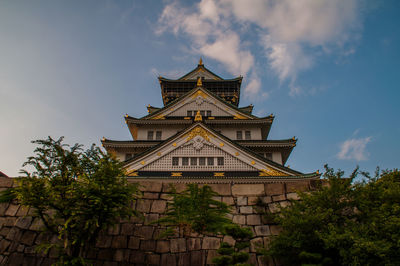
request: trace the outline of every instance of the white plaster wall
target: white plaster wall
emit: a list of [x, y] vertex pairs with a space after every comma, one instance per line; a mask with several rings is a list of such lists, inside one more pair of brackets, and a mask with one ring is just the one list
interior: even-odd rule
[[273, 152], [272, 155], [272, 159], [273, 161], [282, 165], [282, 159], [281, 152]]
[[161, 125], [157, 126], [143, 126], [139, 127], [138, 132], [138, 140], [147, 140], [147, 133], [149, 131], [154, 131], [153, 140], [156, 140], [156, 131], [162, 131], [162, 134], [161, 139], [164, 140], [174, 135], [185, 128], [185, 125]]
[[224, 107], [221, 103], [217, 103], [217, 105], [213, 102], [216, 101], [212, 99], [210, 103], [208, 99], [204, 99], [202, 103], [201, 104], [197, 104], [195, 100], [192, 100], [180, 107], [176, 110], [167, 115], [170, 116], [187, 116], [187, 111], [190, 110], [211, 110], [212, 113], [211, 116], [232, 116], [232, 114], [231, 114], [224, 109], [228, 107]]
[[259, 127], [255, 126], [251, 127], [241, 126], [216, 126], [215, 125], [214, 130], [222, 132], [220, 133], [232, 140], [236, 140], [237, 136], [236, 132], [240, 130], [241, 131], [242, 131], [243, 140], [245, 140], [245, 131], [251, 131], [251, 139], [254, 140], [261, 140], [261, 130]]

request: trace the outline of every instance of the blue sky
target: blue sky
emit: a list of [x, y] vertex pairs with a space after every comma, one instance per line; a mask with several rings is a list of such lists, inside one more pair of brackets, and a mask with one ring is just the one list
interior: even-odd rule
[[65, 136], [67, 143], [98, 144], [103, 136], [112, 139], [131, 139], [122, 117], [127, 113], [138, 118], [146, 114], [145, 105], [162, 106], [157, 75], [175, 78], [192, 70], [202, 55], [206, 67], [225, 78], [243, 75], [241, 105], [255, 104], [255, 115], [265, 116], [273, 112], [275, 119], [269, 138], [278, 139], [296, 137], [300, 140], [287, 163], [290, 167], [303, 172], [322, 170], [324, 163], [350, 172], [356, 165], [372, 173], [377, 165], [384, 169], [399, 167], [400, 158], [399, 89], [400, 60], [399, 1], [352, 0], [340, 1], [327, 0], [237, 1], [220, 0], [186, 1], [0, 1], [0, 170], [11, 176], [16, 176], [27, 156], [31, 156], [34, 146], [29, 141], [43, 138]]

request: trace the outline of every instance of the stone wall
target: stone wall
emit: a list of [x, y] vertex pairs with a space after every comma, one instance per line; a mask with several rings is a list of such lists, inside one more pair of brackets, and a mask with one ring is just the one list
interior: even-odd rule
[[[89, 258], [93, 260], [95, 265], [203, 265], [210, 264], [213, 257], [217, 255], [216, 251], [221, 241], [232, 242], [230, 237], [224, 236], [202, 237], [158, 239], [157, 237], [163, 229], [158, 226], [149, 224], [161, 216], [166, 209], [170, 198], [169, 190], [171, 182], [151, 181], [141, 182], [143, 195], [141, 199], [136, 202], [135, 208], [144, 214], [144, 219], [134, 218], [121, 222], [100, 236], [97, 242], [96, 249], [89, 254]], [[274, 261], [264, 262], [262, 257], [256, 254], [256, 247], [268, 244], [271, 235], [279, 234], [279, 228], [259, 215], [254, 208], [259, 197], [267, 204], [270, 211], [275, 212], [279, 210], [277, 206], [285, 206], [290, 204], [289, 199], [298, 199], [297, 191], [306, 191], [313, 188], [315, 181], [303, 181], [279, 183], [227, 183], [209, 184], [213, 190], [220, 194], [219, 200], [233, 206], [232, 220], [241, 225], [250, 227], [254, 233], [254, 237], [250, 242], [250, 262], [255, 265], [275, 265]], [[41, 224], [38, 219], [34, 219], [29, 216], [29, 210], [16, 204], [4, 204], [0, 205], [0, 265], [49, 265], [55, 262], [56, 254], [52, 251], [46, 256], [35, 253], [34, 246], [44, 240], [57, 241], [55, 236], [47, 235], [39, 231]], [[0, 191], [13, 186], [13, 180], [8, 178], [0, 178]], [[179, 193], [187, 186], [183, 183], [174, 183]]]

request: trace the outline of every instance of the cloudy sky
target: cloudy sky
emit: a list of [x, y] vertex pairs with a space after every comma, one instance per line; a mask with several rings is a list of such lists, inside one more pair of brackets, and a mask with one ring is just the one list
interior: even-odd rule
[[131, 139], [122, 117], [127, 113], [138, 118], [147, 114], [145, 105], [162, 106], [157, 75], [175, 79], [196, 67], [199, 57], [203, 58], [206, 67], [225, 78], [244, 76], [242, 87], [241, 105], [255, 104], [255, 115], [265, 116], [273, 112], [275, 119], [269, 139], [299, 138], [298, 144], [287, 163], [290, 167], [303, 172], [322, 170], [325, 163], [350, 172], [357, 164], [364, 170], [374, 171], [376, 167], [387, 168], [400, 167], [400, 88], [399, 84], [400, 70], [400, 1], [354, 0], [213, 0], [191, 1], [52, 1], [48, 0], [24, 1], [2, 0], [0, 7], [0, 170], [11, 176], [16, 176], [27, 156], [31, 155], [34, 147], [29, 141], [43, 138], [64, 136], [68, 143], [99, 144], [102, 137], [120, 140]]

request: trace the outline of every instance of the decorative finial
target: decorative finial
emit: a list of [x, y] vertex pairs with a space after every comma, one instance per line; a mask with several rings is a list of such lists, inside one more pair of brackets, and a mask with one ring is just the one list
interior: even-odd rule
[[107, 139], [103, 136], [102, 141], [103, 142]]
[[292, 140], [295, 140], [295, 136], [294, 137], [293, 135]]
[[200, 57], [199, 62], [198, 66], [199, 64], [199, 66], [203, 66], [203, 62], [202, 57]]
[[197, 85], [198, 87], [202, 87], [202, 81], [200, 76], [197, 81]]
[[202, 121], [202, 116], [200, 112], [201, 111], [197, 111], [194, 121]]
[[126, 113], [125, 117], [128, 118], [128, 114]]
[[319, 170], [317, 170], [316, 173], [319, 174]]

